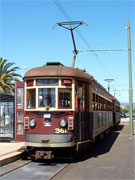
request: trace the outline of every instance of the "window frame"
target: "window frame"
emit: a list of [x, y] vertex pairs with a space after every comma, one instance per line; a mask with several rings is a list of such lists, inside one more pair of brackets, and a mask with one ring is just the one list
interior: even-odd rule
[[26, 80], [26, 87], [32, 87], [34, 84], [34, 80], [33, 79], [31, 80]]
[[[36, 80], [36, 85], [37, 87], [42, 86], [56, 86], [54, 87], [59, 86], [59, 79], [54, 79], [56, 78], [52, 79], [36, 79], [35, 82]], [[37, 80], [38, 81], [39, 80], [57, 80], [58, 82], [54, 84], [38, 84]]]
[[[36, 93], [36, 88], [29, 88], [27, 89], [26, 90], [26, 108], [29, 109], [36, 109]], [[30, 90], [34, 90], [35, 92], [35, 101], [34, 105], [35, 105], [34, 107], [28, 107], [28, 91]]]
[[[38, 91], [37, 99], [38, 97], [37, 101], [38, 105], [38, 109], [41, 108], [49, 107], [52, 108], [56, 108], [56, 89], [55, 87], [40, 87], [36, 90]], [[41, 89], [54, 89], [54, 104], [55, 106], [39, 106], [39, 90]], [[52, 104], [52, 103], [51, 102], [51, 104]]]
[[[23, 99], [24, 93], [24, 88], [22, 87], [17, 87], [16, 92], [17, 93], [16, 100], [16, 108], [19, 109], [23, 109], [24, 107], [24, 97]], [[18, 93], [19, 95], [18, 90], [21, 89], [21, 94], [20, 99], [21, 97], [21, 103], [19, 107], [18, 105]]]
[[[37, 85], [36, 80], [41, 78], [35, 78], [37, 79], [33, 79], [33, 86], [29, 87], [28, 88], [26, 81], [27, 83], [28, 79], [25, 80], [25, 92], [24, 90], [25, 98], [25, 111], [66, 111], [64, 110], [68, 111], [75, 110], [75, 104], [73, 103], [75, 98], [74, 91], [75, 93], [75, 79], [65, 78], [53, 78], [58, 80], [58, 83], [56, 84], [41, 85]], [[55, 90], [55, 101], [54, 103], [55, 107], [48, 106], [44, 107], [39, 107], [39, 97], [38, 92], [40, 88], [54, 88]], [[59, 107], [59, 89], [71, 89], [70, 96], [70, 101], [71, 99], [70, 106], [71, 107], [64, 107], [66, 108]], [[29, 90], [35, 90], [35, 107], [28, 107], [28, 102], [27, 104], [28, 99], [27, 95]], [[63, 79], [70, 79], [72, 82], [73, 83], [69, 86], [65, 86], [62, 82]]]
[[[72, 109], [72, 88], [66, 88], [59, 87], [58, 90], [58, 109]], [[60, 107], [59, 101], [60, 103], [59, 99], [59, 96], [60, 90], [67, 90], [68, 89], [69, 90], [70, 89], [70, 107]]]

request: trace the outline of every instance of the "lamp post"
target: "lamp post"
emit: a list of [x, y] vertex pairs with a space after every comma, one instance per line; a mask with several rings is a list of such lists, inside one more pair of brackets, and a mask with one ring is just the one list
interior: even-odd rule
[[103, 80], [108, 82], [108, 93], [110, 93], [110, 82], [115, 80], [113, 79], [105, 79]]

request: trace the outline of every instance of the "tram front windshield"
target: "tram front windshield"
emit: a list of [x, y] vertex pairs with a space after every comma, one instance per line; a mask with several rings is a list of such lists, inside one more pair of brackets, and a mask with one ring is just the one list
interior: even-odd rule
[[27, 91], [27, 108], [30, 109], [36, 109], [36, 104], [37, 104], [39, 109], [45, 107], [51, 107], [57, 109], [71, 109], [72, 107], [72, 88], [54, 87], [41, 87], [37, 88], [29, 89]]
[[55, 88], [39, 88], [38, 91], [38, 106], [41, 107], [47, 107], [45, 106], [55, 107]]

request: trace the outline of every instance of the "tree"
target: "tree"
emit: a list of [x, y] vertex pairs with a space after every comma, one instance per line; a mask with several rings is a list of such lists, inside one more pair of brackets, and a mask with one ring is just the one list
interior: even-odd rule
[[120, 112], [123, 113], [128, 113], [129, 111], [129, 106], [127, 105], [125, 106], [121, 106], [120, 108]]
[[0, 58], [0, 93], [9, 93], [13, 94], [15, 90], [15, 86], [14, 82], [17, 81], [19, 81], [18, 77], [23, 77], [19, 74], [18, 74], [14, 72], [20, 68], [18, 67], [10, 67], [12, 66], [16, 63], [8, 63], [6, 59], [2, 60], [4, 59]]

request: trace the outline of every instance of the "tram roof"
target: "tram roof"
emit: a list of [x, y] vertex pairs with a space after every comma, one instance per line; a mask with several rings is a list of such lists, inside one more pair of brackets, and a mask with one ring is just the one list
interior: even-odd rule
[[86, 81], [91, 82], [93, 78], [92, 76], [84, 72], [86, 71], [75, 68], [65, 66], [58, 62], [54, 62], [50, 63], [50, 62], [45, 65], [40, 67], [33, 68], [26, 72], [24, 76], [24, 79], [38, 78], [45, 77], [73, 77], [85, 80]]
[[[47, 62], [46, 65], [34, 68], [31, 69], [26, 72], [24, 76], [24, 80], [27, 79], [37, 79], [47, 77], [64, 77], [69, 78], [73, 77], [79, 79], [79, 80], [83, 80], [87, 82], [94, 82], [105, 91], [109, 94], [103, 86], [99, 83], [98, 83], [94, 77], [85, 72], [85, 70], [81, 70], [77, 68], [74, 68], [65, 66], [59, 62]], [[113, 99], [117, 99], [115, 98], [110, 94], [110, 97], [111, 95]]]

